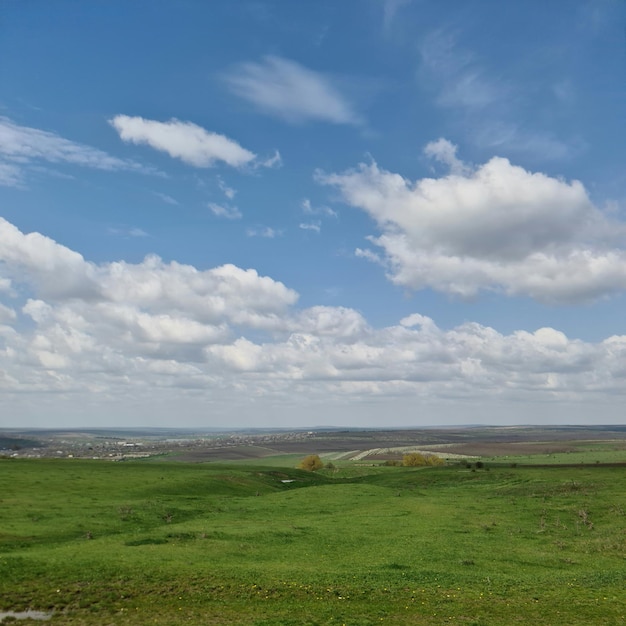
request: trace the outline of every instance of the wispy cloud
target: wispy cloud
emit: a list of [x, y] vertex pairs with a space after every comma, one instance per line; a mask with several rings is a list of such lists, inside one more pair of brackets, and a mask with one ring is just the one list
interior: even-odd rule
[[233, 220], [242, 219], [242, 214], [236, 206], [220, 205], [216, 203], [210, 202], [208, 206], [212, 213], [217, 217]]
[[279, 151], [277, 149], [272, 156], [262, 160], [258, 162], [258, 167], [264, 167], [272, 169], [272, 168], [277, 169], [282, 167], [283, 163], [282, 158]]
[[12, 187], [18, 187], [22, 186], [22, 172], [20, 167], [12, 163], [0, 162], [0, 185]]
[[474, 142], [480, 146], [495, 151], [501, 151], [505, 149], [510, 152], [531, 154], [547, 160], [558, 160], [568, 158], [584, 149], [585, 143], [579, 138], [566, 142], [559, 139], [553, 132], [530, 129], [514, 121], [499, 120], [494, 117], [486, 120], [481, 124], [477, 124], [472, 128]]
[[283, 230], [277, 230], [273, 228], [266, 226], [260, 226], [256, 227], [251, 227], [246, 230], [246, 235], [249, 237], [256, 237], [273, 239], [283, 234]]
[[460, 123], [459, 128], [472, 142], [482, 148], [506, 150], [512, 153], [523, 153], [545, 160], [555, 160], [565, 158], [579, 151], [582, 146], [580, 140], [562, 140], [552, 132], [534, 126], [531, 121], [524, 118], [522, 105], [526, 96], [523, 88], [508, 77], [495, 75], [486, 68], [475, 53], [458, 45], [458, 34], [445, 29], [440, 29], [431, 33], [421, 45], [421, 77], [426, 85], [435, 91], [437, 103], [443, 108], [454, 110], [456, 120]]
[[23, 184], [25, 172], [31, 167], [38, 167], [41, 163], [68, 164], [107, 171], [128, 170], [151, 173], [156, 171], [130, 160], [120, 159], [96, 148], [66, 139], [55, 133], [17, 124], [7, 117], [0, 117], [0, 184], [7, 186], [19, 186]]
[[217, 175], [217, 183], [219, 188], [228, 199], [232, 200], [237, 193], [235, 189], [227, 185], [221, 176]]
[[124, 237], [142, 238], [150, 236], [147, 232], [140, 228], [135, 227], [131, 228], [120, 228], [110, 227], [107, 232], [112, 235]]
[[321, 223], [318, 221], [311, 221], [313, 222], [304, 223], [300, 223], [299, 226], [300, 229], [305, 230], [312, 231], [318, 234], [321, 232]]
[[469, 110], [482, 109], [496, 102], [503, 102], [511, 92], [511, 84], [502, 80], [493, 80], [481, 65], [476, 55], [469, 50], [459, 50], [456, 34], [443, 29], [433, 32], [425, 38], [420, 48], [422, 73], [430, 85], [434, 86], [437, 92], [437, 100], [441, 105]]
[[457, 45], [457, 38], [453, 33], [443, 30], [437, 30], [429, 35], [422, 44], [420, 49], [423, 72], [437, 90], [437, 100], [443, 106], [467, 109], [481, 109], [497, 101], [502, 101], [508, 94], [511, 87], [504, 81], [497, 81], [490, 77], [470, 50], [460, 50]]
[[337, 218], [338, 214], [336, 211], [325, 205], [321, 206], [313, 206], [308, 198], [304, 198], [301, 203], [301, 207], [304, 214], [308, 215], [323, 216]]
[[255, 105], [264, 112], [281, 118], [291, 123], [300, 123], [310, 121], [322, 121], [338, 124], [360, 125], [363, 121], [350, 102], [333, 84], [332, 79], [328, 76], [305, 67], [293, 61], [277, 56], [266, 56], [260, 63], [250, 62], [237, 65], [224, 78], [232, 92]]
[[164, 202], [171, 205], [176, 206], [180, 204], [176, 199], [172, 197], [167, 194], [159, 192], [153, 192], [155, 196], [159, 198]]
[[411, 0], [383, 0], [382, 4], [383, 12], [383, 28], [385, 33], [389, 33], [400, 9], [404, 6], [410, 4]]

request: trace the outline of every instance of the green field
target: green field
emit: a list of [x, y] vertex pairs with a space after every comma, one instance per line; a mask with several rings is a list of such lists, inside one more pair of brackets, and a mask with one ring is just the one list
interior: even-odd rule
[[[488, 460], [499, 462], [515, 462], [527, 464], [568, 464], [626, 463], [626, 445], [622, 439], [618, 441], [581, 441], [569, 442], [567, 447], [569, 448], [566, 452], [550, 451], [543, 453], [512, 455], [494, 457]], [[554, 444], [544, 444], [548, 451]], [[538, 448], [540, 444], [535, 444]]]
[[474, 470], [456, 464], [441, 468], [364, 467], [309, 473], [286, 467], [244, 464], [187, 464], [171, 462], [125, 462], [1, 459], [0, 472], [0, 611], [32, 609], [53, 612], [50, 624], [254, 624], [261, 625], [344, 624], [349, 625], [398, 624], [533, 625], [626, 624], [626, 469], [591, 464], [574, 468], [496, 467]]

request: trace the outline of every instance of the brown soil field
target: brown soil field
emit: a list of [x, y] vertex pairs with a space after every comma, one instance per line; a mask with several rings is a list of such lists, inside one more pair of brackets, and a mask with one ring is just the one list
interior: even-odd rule
[[[575, 443], [585, 441], [615, 440], [616, 444], [626, 446], [626, 432], [619, 429], [612, 431], [589, 428], [504, 428], [487, 427], [483, 428], [410, 430], [316, 431], [309, 438], [301, 440], [286, 439], [273, 441], [269, 447], [242, 444], [217, 447], [208, 443], [206, 447], [197, 447], [176, 453], [172, 459], [193, 462], [252, 459], [279, 454], [323, 454], [329, 452], [339, 452], [363, 451], [378, 448], [406, 447], [411, 446], [443, 456], [447, 454], [474, 456], [491, 456], [545, 454], [553, 454], [577, 450]], [[369, 455], [363, 461], [380, 461], [400, 459], [401, 453], [383, 452]]]
[[[32, 443], [21, 448], [18, 455], [91, 457], [110, 458], [130, 457], [139, 450], [143, 456], [152, 455], [179, 461], [198, 462], [253, 459], [282, 454], [312, 454], [361, 452], [381, 448], [381, 454], [366, 458], [381, 461], [400, 458], [400, 453], [382, 451], [391, 448], [410, 447], [443, 455], [492, 456], [543, 454], [551, 454], [573, 450], [583, 442], [610, 441], [626, 450], [626, 426], [600, 426], [551, 427], [531, 426], [474, 426], [449, 428], [359, 429], [320, 429], [287, 431], [261, 430], [212, 433], [168, 431], [164, 429], [137, 431], [87, 431], [68, 434], [68, 431], [5, 431], [12, 442]], [[130, 439], [133, 447], [129, 449], [124, 442]], [[9, 455], [18, 454], [11, 450], [6, 450]]]

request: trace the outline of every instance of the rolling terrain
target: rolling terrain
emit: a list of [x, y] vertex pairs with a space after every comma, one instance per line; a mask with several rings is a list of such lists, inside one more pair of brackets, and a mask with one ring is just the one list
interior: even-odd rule
[[[344, 451], [331, 448], [332, 437], [353, 450], [412, 447], [387, 431], [382, 435], [333, 433], [326, 438], [308, 439], [302, 449], [336, 457], [326, 468], [314, 473], [295, 469], [300, 454], [288, 446], [285, 454], [225, 463], [189, 463], [155, 457], [121, 463], [74, 458], [0, 458], [0, 611], [41, 611], [52, 624], [255, 624], [259, 625], [342, 624], [459, 624], [489, 626], [532, 623], [549, 625], [626, 624], [626, 602], [623, 591], [626, 580], [626, 472], [623, 439], [602, 431], [602, 439], [579, 436], [559, 440], [542, 433], [543, 442], [483, 441], [490, 455], [450, 460], [445, 466], [419, 469], [388, 466], [367, 456], [356, 460], [339, 459]], [[433, 441], [432, 446], [472, 446], [453, 433], [460, 441]], [[494, 456], [498, 444], [508, 458]]]

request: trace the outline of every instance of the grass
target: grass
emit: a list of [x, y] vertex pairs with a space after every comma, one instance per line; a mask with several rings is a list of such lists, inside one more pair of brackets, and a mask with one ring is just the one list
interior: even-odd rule
[[626, 603], [623, 592], [626, 576], [626, 471], [597, 466], [565, 468], [498, 467], [473, 471], [456, 466], [424, 469], [365, 467], [312, 474], [285, 467], [166, 463], [18, 460], [0, 460], [0, 610], [38, 609], [55, 611], [50, 624], [255, 624], [259, 625], [344, 624], [460, 624], [483, 626], [519, 624], [626, 624]]
[[544, 444], [547, 452], [540, 454], [527, 454], [500, 456], [485, 459], [490, 461], [511, 463], [532, 464], [562, 465], [586, 464], [626, 463], [626, 442], [622, 440], [606, 441], [580, 441], [568, 442], [567, 451], [552, 451], [551, 448], [559, 447], [552, 443]]

